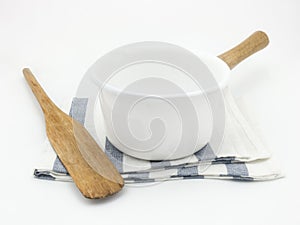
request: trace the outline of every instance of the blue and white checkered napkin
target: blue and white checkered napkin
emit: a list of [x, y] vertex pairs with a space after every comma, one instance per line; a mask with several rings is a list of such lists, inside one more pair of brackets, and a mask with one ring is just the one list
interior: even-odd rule
[[[271, 155], [261, 143], [258, 138], [242, 115], [229, 91], [226, 90], [225, 100], [226, 112], [226, 124], [224, 138], [221, 148], [217, 152], [208, 144], [193, 155], [182, 159], [163, 161], [150, 161], [138, 159], [125, 154], [118, 149], [105, 137], [105, 152], [114, 164], [123, 177], [126, 183], [134, 183], [149, 182], [180, 179], [200, 179], [207, 178], [224, 179], [245, 180], [249, 181], [277, 179], [283, 176]], [[48, 147], [44, 150], [46, 161], [40, 168], [45, 169], [35, 169], [34, 174], [36, 178], [64, 181], [72, 181], [65, 168], [53, 150]], [[85, 98], [74, 98], [72, 104], [70, 112], [72, 117], [82, 123], [88, 128], [84, 123], [86, 114], [85, 111], [89, 100]], [[93, 137], [97, 135], [90, 131]]]

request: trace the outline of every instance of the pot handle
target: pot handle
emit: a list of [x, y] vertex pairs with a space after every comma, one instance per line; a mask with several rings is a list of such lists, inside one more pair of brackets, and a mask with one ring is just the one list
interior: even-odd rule
[[238, 64], [248, 57], [260, 50], [261, 50], [267, 46], [269, 42], [269, 38], [268, 38], [267, 34], [262, 31], [256, 31], [250, 36], [242, 42], [233, 48], [218, 56], [221, 59], [228, 65], [230, 69], [232, 69]]

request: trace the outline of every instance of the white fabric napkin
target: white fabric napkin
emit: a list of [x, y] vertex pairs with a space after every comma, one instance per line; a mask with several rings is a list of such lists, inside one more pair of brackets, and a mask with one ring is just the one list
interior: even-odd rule
[[[114, 146], [104, 135], [105, 143], [105, 152], [114, 164], [123, 177], [126, 183], [133, 183], [150, 182], [179, 179], [201, 179], [205, 178], [226, 179], [253, 181], [276, 179], [282, 177], [283, 175], [275, 160], [271, 158], [271, 154], [261, 142], [259, 138], [245, 119], [236, 104], [228, 88], [227, 88], [224, 95], [225, 101], [226, 117], [224, 139], [220, 149], [217, 151], [211, 148], [209, 144], [191, 156], [176, 160], [160, 161], [150, 161], [138, 159], [125, 154]], [[64, 181], [73, 181], [47, 141], [43, 154], [43, 159], [35, 170], [34, 174], [36, 178]], [[70, 112], [72, 117], [83, 123], [92, 135], [97, 136], [84, 123], [85, 119], [85, 110], [87, 105], [88, 99], [78, 98], [74, 98], [72, 104]]]

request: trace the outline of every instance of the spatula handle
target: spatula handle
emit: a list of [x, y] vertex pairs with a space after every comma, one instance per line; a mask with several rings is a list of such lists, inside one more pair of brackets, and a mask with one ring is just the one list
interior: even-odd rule
[[269, 42], [269, 39], [267, 35], [262, 31], [257, 31], [254, 33], [238, 45], [237, 46], [222, 54], [218, 56], [221, 59], [230, 67], [230, 69], [234, 68], [234, 67], [248, 57], [267, 46]]
[[25, 68], [24, 67], [23, 72], [24, 76], [31, 89], [38, 101], [45, 115], [46, 115], [52, 111], [53, 107], [57, 108], [55, 105], [47, 95], [34, 76], [30, 70], [31, 69]]

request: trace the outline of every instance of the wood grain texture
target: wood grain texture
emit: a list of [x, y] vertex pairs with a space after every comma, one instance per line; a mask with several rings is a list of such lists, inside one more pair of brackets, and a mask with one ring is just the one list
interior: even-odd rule
[[254, 33], [238, 45], [237, 46], [222, 54], [218, 56], [221, 59], [225, 62], [226, 62], [230, 69], [234, 68], [234, 67], [248, 57], [267, 46], [269, 42], [269, 39], [267, 35], [262, 31], [257, 31]]
[[120, 191], [124, 184], [123, 178], [121, 176], [102, 150], [84, 127], [78, 122], [63, 112], [51, 101], [37, 81], [29, 69], [24, 69], [23, 72], [27, 81], [43, 110], [45, 117], [47, 135], [55, 151], [71, 176], [74, 182], [83, 195], [87, 198], [102, 198]]

